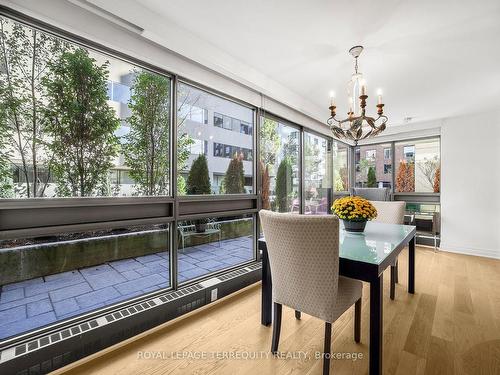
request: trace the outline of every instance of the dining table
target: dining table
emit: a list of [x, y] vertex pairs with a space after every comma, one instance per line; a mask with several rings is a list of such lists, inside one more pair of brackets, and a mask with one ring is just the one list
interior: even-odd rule
[[[370, 286], [369, 304], [370, 308], [369, 323], [369, 375], [383, 374], [383, 273], [389, 266], [395, 265], [398, 255], [408, 246], [408, 280], [407, 287], [408, 293], [415, 294], [415, 243], [416, 227], [410, 225], [388, 224], [368, 221], [364, 232], [348, 232], [344, 229], [343, 224], [339, 225], [339, 275], [367, 282]], [[261, 254], [262, 264], [262, 287], [261, 324], [268, 326], [272, 324], [272, 278], [265, 238], [258, 239], [258, 248]], [[303, 256], [315, 256], [310, 251]]]

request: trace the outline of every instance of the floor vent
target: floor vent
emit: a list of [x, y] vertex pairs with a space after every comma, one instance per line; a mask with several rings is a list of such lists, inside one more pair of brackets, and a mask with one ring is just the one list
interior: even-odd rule
[[237, 270], [218, 276], [218, 279], [221, 281], [227, 281], [227, 280], [235, 278], [244, 274], [248, 272], [246, 269], [237, 269]]
[[205, 298], [200, 298], [186, 304], [178, 307], [177, 310], [179, 314], [183, 314], [193, 310], [205, 304]]
[[254, 271], [262, 268], [262, 264], [259, 262], [260, 263], [256, 263], [251, 265], [247, 267], [246, 268], [252, 271]]

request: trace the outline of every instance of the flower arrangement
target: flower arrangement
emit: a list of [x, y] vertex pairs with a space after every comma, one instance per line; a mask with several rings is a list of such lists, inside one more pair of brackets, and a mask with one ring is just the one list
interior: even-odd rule
[[367, 200], [358, 196], [349, 196], [340, 198], [335, 201], [332, 207], [332, 211], [341, 219], [346, 221], [361, 222], [371, 220], [377, 218], [377, 211], [375, 207]]

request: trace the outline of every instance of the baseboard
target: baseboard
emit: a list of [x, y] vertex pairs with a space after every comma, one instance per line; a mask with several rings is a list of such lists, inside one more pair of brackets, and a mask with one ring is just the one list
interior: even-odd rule
[[440, 250], [443, 251], [467, 255], [484, 257], [496, 259], [500, 259], [500, 250], [487, 249], [475, 248], [465, 247], [461, 246], [449, 245], [445, 243], [441, 243]]

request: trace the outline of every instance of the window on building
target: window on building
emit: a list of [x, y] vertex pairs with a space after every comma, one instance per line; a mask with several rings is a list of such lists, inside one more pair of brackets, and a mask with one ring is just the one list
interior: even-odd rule
[[384, 159], [388, 160], [391, 159], [391, 148], [384, 148]]
[[395, 183], [395, 192], [440, 192], [440, 145], [439, 138], [431, 138], [422, 140], [412, 141], [411, 146], [406, 142], [395, 142], [395, 159], [397, 163]]
[[366, 160], [375, 162], [376, 156], [376, 150], [366, 150], [365, 155], [366, 153]]
[[[178, 111], [186, 111], [183, 107], [193, 107], [202, 108], [205, 113], [213, 114], [213, 124], [203, 125], [196, 121], [184, 120], [179, 116], [178, 135], [177, 163], [180, 174], [177, 178], [178, 191], [180, 195], [189, 194], [189, 191], [199, 191], [196, 186], [189, 186], [189, 184], [201, 184], [202, 179], [210, 179], [210, 191], [206, 190], [205, 194], [237, 194], [248, 193], [252, 191], [252, 184], [248, 185], [248, 182], [253, 180], [253, 166], [252, 162], [253, 146], [253, 136], [250, 131], [249, 136], [236, 136], [235, 132], [240, 133], [242, 122], [253, 128], [254, 120], [254, 110], [237, 103], [181, 82], [178, 86]], [[221, 188], [216, 176], [224, 176], [226, 188]], [[208, 171], [208, 176], [200, 176], [200, 171]], [[235, 173], [239, 169], [243, 169], [243, 180], [240, 173]], [[193, 148], [197, 151], [203, 151], [194, 154], [190, 152]], [[234, 179], [242, 179], [241, 183], [235, 183]], [[198, 177], [189, 179], [190, 174]], [[209, 147], [214, 149], [209, 152]], [[231, 183], [227, 182], [229, 178]]]
[[384, 174], [391, 174], [392, 172], [392, 165], [390, 164], [384, 164]]
[[242, 148], [235, 146], [227, 145], [218, 143], [214, 143], [214, 156], [217, 157], [229, 158], [231, 159], [237, 157], [247, 161], [252, 161], [252, 149]]
[[111, 100], [117, 102], [124, 104], [128, 104], [130, 100], [131, 96], [131, 90], [130, 86], [117, 82], [112, 82], [112, 95]]
[[304, 148], [304, 214], [319, 215], [328, 213], [332, 202], [332, 164], [333, 160], [332, 149], [332, 141], [321, 136], [313, 134], [306, 133]]
[[287, 212], [300, 213], [300, 207], [299, 195], [300, 173], [299, 167], [300, 159], [299, 129], [283, 122], [269, 117], [261, 117], [260, 138], [260, 151], [259, 160], [262, 171], [261, 185], [260, 187], [262, 198], [262, 208], [272, 210], [278, 212]]
[[241, 122], [240, 125], [240, 132], [247, 135], [252, 135], [252, 126], [250, 124], [243, 122]]
[[207, 153], [207, 146], [208, 142], [204, 140], [194, 139], [193, 138], [193, 142], [190, 147], [190, 154], [194, 156], [202, 155], [202, 154], [206, 155]]
[[223, 115], [216, 113], [214, 115], [214, 126], [221, 127], [222, 129], [223, 125]]
[[228, 116], [223, 116], [223, 128], [227, 130], [232, 130], [232, 118]]
[[403, 147], [403, 151], [404, 159], [408, 162], [414, 162], [415, 150], [415, 146], [413, 145], [409, 146], [405, 146]]

